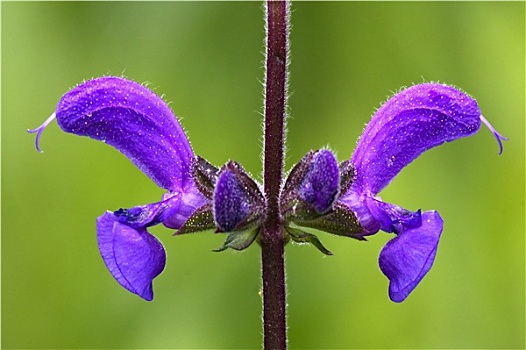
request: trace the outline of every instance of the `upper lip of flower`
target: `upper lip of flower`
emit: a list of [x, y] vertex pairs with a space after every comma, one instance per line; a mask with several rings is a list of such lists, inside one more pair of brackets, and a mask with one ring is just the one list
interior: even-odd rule
[[159, 186], [172, 191], [182, 189], [191, 180], [190, 169], [193, 153], [189, 142], [182, 128], [168, 105], [157, 95], [138, 83], [119, 77], [108, 76], [87, 81], [79, 85], [62, 96], [53, 115], [40, 127], [29, 132], [37, 132], [37, 149], [41, 132], [55, 117], [59, 125], [64, 131], [102, 141], [116, 148], [127, 157]]

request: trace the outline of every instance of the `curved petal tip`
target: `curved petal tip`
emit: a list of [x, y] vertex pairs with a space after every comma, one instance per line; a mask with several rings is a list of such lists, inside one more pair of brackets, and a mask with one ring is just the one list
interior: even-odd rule
[[97, 219], [97, 239], [100, 252], [105, 264], [112, 275], [124, 288], [150, 302], [153, 298], [152, 280], [163, 271], [165, 265], [166, 259], [164, 248], [160, 242], [143, 228], [135, 229], [119, 222], [114, 214], [109, 211]]
[[433, 265], [439, 240], [443, 227], [443, 221], [437, 211], [429, 211], [422, 214], [422, 225], [419, 227], [400, 232], [398, 236], [387, 243], [380, 253], [379, 261], [380, 269], [388, 278], [390, 282], [389, 287], [389, 296], [392, 301], [397, 302], [403, 302], [407, 297], [417, 286]]

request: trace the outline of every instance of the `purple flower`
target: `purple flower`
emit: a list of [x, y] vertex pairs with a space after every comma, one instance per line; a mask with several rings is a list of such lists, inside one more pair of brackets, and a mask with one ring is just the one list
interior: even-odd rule
[[[300, 225], [312, 227], [336, 234], [362, 239], [381, 230], [398, 235], [381, 250], [379, 259], [380, 269], [390, 279], [389, 296], [394, 302], [401, 302], [406, 298], [430, 269], [434, 261], [440, 236], [443, 229], [443, 221], [437, 211], [413, 212], [392, 204], [384, 202], [377, 195], [401, 170], [425, 151], [441, 144], [475, 134], [479, 129], [482, 120], [497, 137], [501, 153], [503, 137], [483, 118], [475, 100], [464, 93], [445, 85], [429, 83], [414, 86], [400, 92], [387, 101], [374, 115], [362, 134], [350, 162], [340, 164], [340, 176], [334, 174], [333, 165], [322, 165], [319, 169], [308, 167], [305, 178], [316, 179], [317, 184], [327, 184], [339, 180], [341, 193], [330, 213], [321, 217], [309, 217], [301, 214], [299, 220], [294, 212], [290, 219]], [[327, 151], [321, 151], [328, 157]]]
[[133, 163], [159, 186], [167, 190], [161, 201], [128, 209], [122, 209], [112, 212], [108, 211], [97, 219], [97, 238], [99, 250], [107, 267], [113, 276], [123, 287], [147, 300], [153, 300], [152, 280], [163, 271], [166, 259], [164, 249], [161, 243], [147, 231], [147, 227], [161, 223], [170, 228], [179, 229], [200, 208], [208, 204], [209, 200], [198, 190], [192, 176], [192, 163], [194, 155], [185, 133], [171, 110], [161, 98], [140, 84], [118, 77], [102, 77], [82, 83], [64, 95], [58, 104], [54, 114], [40, 127], [28, 132], [37, 133], [36, 146], [40, 152], [39, 143], [41, 134], [45, 128], [53, 119], [57, 119], [59, 125], [64, 131], [102, 141], [114, 147], [130, 159]]
[[[162, 244], [147, 231], [148, 227], [162, 223], [182, 234], [216, 228], [216, 232], [227, 232], [225, 243], [215, 251], [230, 249], [243, 250], [257, 240], [266, 214], [266, 200], [258, 183], [252, 179], [238, 163], [229, 160], [220, 170], [193, 153], [183, 130], [170, 109], [158, 96], [140, 84], [118, 77], [104, 77], [85, 82], [65, 94], [60, 101], [54, 114], [40, 127], [28, 132], [37, 133], [36, 146], [38, 151], [41, 133], [54, 118], [64, 131], [102, 141], [118, 149], [159, 186], [167, 190], [160, 202], [107, 212], [97, 219], [97, 239], [102, 258], [112, 275], [123, 287], [147, 300], [153, 299], [152, 280], [164, 270], [166, 258]], [[380, 269], [390, 279], [389, 296], [395, 303], [405, 300], [431, 268], [435, 258], [439, 239], [443, 229], [443, 220], [436, 211], [411, 211], [383, 201], [378, 195], [402, 169], [428, 149], [476, 133], [483, 121], [496, 137], [502, 154], [502, 137], [483, 117], [475, 100], [459, 90], [445, 85], [431, 83], [413, 86], [398, 93], [381, 106], [366, 127], [350, 160], [339, 163], [330, 150], [311, 151], [291, 170], [281, 190], [280, 203], [285, 238], [300, 243], [310, 243], [326, 254], [331, 255], [314, 234], [304, 232], [296, 226], [314, 228], [331, 233], [363, 240], [381, 230], [398, 235], [382, 249], [379, 259]]]
[[351, 160], [355, 168], [356, 174], [353, 184], [338, 201], [353, 210], [364, 228], [363, 235], [372, 234], [379, 229], [397, 234], [382, 250], [379, 258], [380, 268], [390, 281], [389, 296], [395, 302], [403, 301], [431, 268], [436, 254], [438, 242], [443, 228], [443, 220], [436, 211], [412, 212], [392, 204], [386, 203], [376, 196], [401, 170], [425, 151], [441, 144], [472, 135], [478, 131], [482, 120], [487, 125], [497, 138], [502, 154], [502, 136], [496, 132], [482, 116], [476, 101], [465, 93], [449, 86], [429, 83], [414, 86], [400, 92], [387, 101], [374, 115], [362, 134]]

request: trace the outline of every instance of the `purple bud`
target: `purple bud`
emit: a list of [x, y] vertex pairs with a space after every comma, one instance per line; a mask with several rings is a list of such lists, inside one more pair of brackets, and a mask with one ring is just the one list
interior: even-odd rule
[[319, 214], [323, 214], [329, 211], [337, 198], [339, 191], [340, 176], [338, 162], [330, 150], [320, 150], [315, 153], [306, 171], [297, 191], [298, 195], [301, 200], [310, 204]]
[[214, 218], [218, 232], [226, 232], [244, 230], [253, 226], [262, 219], [264, 211], [264, 199], [257, 185], [242, 168], [239, 164], [230, 161], [223, 169], [217, 180], [213, 200]]

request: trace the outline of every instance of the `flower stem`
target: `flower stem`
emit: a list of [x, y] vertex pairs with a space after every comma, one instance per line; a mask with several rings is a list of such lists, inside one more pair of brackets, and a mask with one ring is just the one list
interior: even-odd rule
[[289, 7], [289, 1], [266, 1], [266, 27], [267, 31], [266, 46], [265, 97], [264, 163], [264, 187], [267, 204], [266, 211], [266, 217], [260, 239], [262, 254], [263, 310], [264, 334], [264, 349], [280, 350], [287, 348], [286, 321], [286, 290], [285, 281], [283, 224], [279, 206], [280, 189], [283, 176], [285, 125], [286, 112], [288, 51]]

